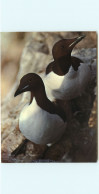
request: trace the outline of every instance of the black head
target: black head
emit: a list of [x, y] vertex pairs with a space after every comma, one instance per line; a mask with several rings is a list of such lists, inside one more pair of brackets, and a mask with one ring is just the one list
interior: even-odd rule
[[14, 97], [15, 97], [20, 94], [24, 92], [30, 91], [31, 92], [35, 94], [35, 92], [41, 88], [44, 88], [44, 85], [42, 80], [39, 75], [38, 75], [34, 73], [29, 73], [25, 75], [21, 78], [19, 86], [14, 95]]
[[53, 57], [55, 60], [61, 58], [59, 57], [65, 56], [69, 54], [71, 54], [72, 50], [76, 44], [82, 40], [85, 36], [86, 35], [84, 35], [71, 39], [63, 39], [59, 41], [56, 43], [55, 44], [53, 47], [52, 51]]

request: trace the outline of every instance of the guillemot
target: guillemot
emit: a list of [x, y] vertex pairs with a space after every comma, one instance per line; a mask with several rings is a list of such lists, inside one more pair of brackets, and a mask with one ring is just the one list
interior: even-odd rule
[[46, 69], [46, 74], [43, 81], [44, 81], [46, 92], [50, 100], [54, 101], [55, 100], [70, 100], [80, 95], [81, 95], [89, 81], [91, 76], [91, 71], [89, 66], [80, 59], [71, 55], [71, 53], [76, 44], [82, 40], [85, 36], [86, 35], [83, 35], [78, 37], [70, 39], [63, 39], [55, 43], [54, 47], [53, 45], [52, 53], [54, 60], [54, 61], [49, 64]]
[[19, 117], [19, 128], [23, 135], [29, 140], [37, 144], [49, 144], [58, 141], [63, 134], [66, 128], [66, 119], [64, 111], [53, 103], [47, 98], [45, 89], [44, 84], [40, 76], [34, 73], [28, 73], [21, 78], [19, 86], [14, 95], [15, 97], [20, 94], [24, 92], [30, 91], [31, 93], [31, 97], [30, 102], [25, 105]]

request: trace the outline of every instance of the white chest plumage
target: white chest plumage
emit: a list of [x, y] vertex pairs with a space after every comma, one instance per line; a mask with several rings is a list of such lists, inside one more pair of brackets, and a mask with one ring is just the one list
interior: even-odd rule
[[73, 67], [71, 66], [68, 73], [64, 76], [60, 76], [54, 73], [55, 72], [50, 72], [46, 77], [45, 75], [44, 82], [45, 86], [47, 95], [50, 100], [59, 99], [68, 100], [74, 98], [82, 93], [85, 87], [88, 83], [90, 79], [91, 74], [90, 69], [88, 65], [82, 62], [78, 69], [78, 71], [74, 71]]
[[49, 113], [39, 107], [36, 102], [35, 97], [30, 105], [28, 104], [25, 106], [20, 115], [19, 122], [19, 126], [20, 130], [26, 138], [33, 142], [37, 144], [45, 144], [52, 143], [56, 141], [61, 137], [64, 132], [66, 124], [63, 121], [58, 115], [52, 114]]

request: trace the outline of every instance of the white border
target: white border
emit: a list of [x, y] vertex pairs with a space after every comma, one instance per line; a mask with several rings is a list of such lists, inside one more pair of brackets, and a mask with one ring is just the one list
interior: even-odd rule
[[38, 164], [32, 163], [34, 164], [19, 164], [21, 165], [15, 164], [3, 164], [1, 165], [2, 175], [2, 194], [32, 194], [67, 194], [65, 193], [72, 194], [98, 194], [99, 192], [99, 165], [97, 164], [90, 164], [92, 163], [84, 164], [77, 163], [73, 164], [68, 163], [60, 164]]
[[59, 0], [61, 1], [53, 0], [48, 1], [44, 0], [1, 0], [2, 4], [1, 15], [1, 19], [2, 23], [1, 27], [1, 31], [53, 31], [78, 31], [76, 30], [82, 31], [87, 30], [95, 31], [99, 29], [99, 24], [98, 20], [99, 12], [98, 6], [99, 4], [98, 0], [82, 0], [84, 1], [77, 0], [73, 1], [67, 0]]

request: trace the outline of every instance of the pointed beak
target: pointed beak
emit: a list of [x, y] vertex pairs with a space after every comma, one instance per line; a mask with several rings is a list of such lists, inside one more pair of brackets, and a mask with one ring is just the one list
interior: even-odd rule
[[85, 35], [81, 35], [83, 36], [80, 36], [76, 38], [72, 39], [72, 41], [70, 45], [69, 44], [69, 48], [72, 48], [70, 49], [74, 48], [74, 46], [78, 43], [84, 38], [85, 38]]
[[28, 91], [29, 85], [28, 85], [24, 87], [23, 88], [19, 86], [14, 95], [14, 97], [15, 97], [24, 92]]

